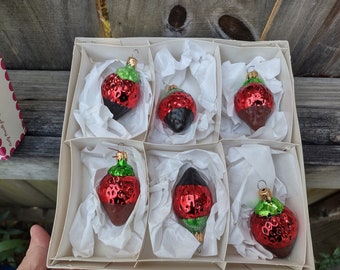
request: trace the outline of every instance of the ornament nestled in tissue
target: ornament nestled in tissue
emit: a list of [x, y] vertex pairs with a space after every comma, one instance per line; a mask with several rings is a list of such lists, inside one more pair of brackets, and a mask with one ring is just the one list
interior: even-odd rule
[[256, 240], [258, 242], [265, 248], [270, 251], [278, 257], [283, 258], [289, 255], [295, 243], [298, 232], [298, 223], [296, 218], [292, 211], [276, 198], [272, 196], [270, 189], [266, 188], [261, 188], [259, 191], [259, 195], [261, 199], [256, 206], [254, 211], [250, 217], [250, 226], [251, 232]]
[[209, 188], [205, 181], [200, 174], [194, 167], [189, 167], [184, 173], [175, 188], [173, 196], [173, 209], [176, 215], [181, 221], [182, 225], [192, 233], [199, 242], [203, 242], [204, 236], [204, 230], [206, 226], [207, 219], [208, 219], [213, 202], [212, 196]]
[[158, 109], [158, 115], [162, 122], [169, 128], [176, 133], [182, 132], [190, 126], [196, 116], [197, 111], [195, 102], [193, 98], [190, 94], [179, 88], [175, 85], [170, 85], [168, 88], [168, 92], [166, 96], [161, 100]]
[[265, 126], [267, 120], [273, 111], [274, 105], [274, 99], [272, 93], [265, 85], [262, 79], [258, 78], [258, 73], [254, 70], [247, 73], [247, 79], [242, 86], [235, 95], [234, 100], [235, 109], [238, 116], [251, 128], [255, 131], [261, 127]]
[[132, 109], [132, 108], [136, 107], [140, 97], [140, 78], [138, 73], [135, 69], [137, 63], [137, 59], [129, 56], [126, 66], [117, 69], [116, 73], [112, 73], [107, 76], [104, 80], [101, 86], [101, 91], [103, 99], [104, 105], [108, 107], [112, 114], [114, 119], [117, 120]]
[[117, 226], [123, 225], [127, 220], [133, 210], [140, 193], [140, 184], [131, 165], [127, 163], [127, 152], [118, 152], [116, 156], [117, 164], [111, 167], [101, 181], [97, 189], [98, 196], [102, 204], [112, 223]]

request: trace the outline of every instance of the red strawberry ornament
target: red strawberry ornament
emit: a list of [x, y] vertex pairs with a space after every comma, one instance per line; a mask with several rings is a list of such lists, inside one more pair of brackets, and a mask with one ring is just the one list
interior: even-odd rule
[[126, 66], [117, 69], [116, 73], [112, 73], [107, 76], [104, 80], [101, 86], [101, 92], [103, 100], [105, 106], [107, 106], [113, 115], [113, 119], [117, 120], [136, 106], [140, 97], [140, 80], [139, 75], [135, 69], [137, 63], [137, 59], [129, 56]]
[[239, 117], [251, 128], [255, 131], [261, 127], [265, 126], [267, 120], [273, 111], [274, 105], [274, 100], [273, 96], [271, 92], [265, 85], [263, 81], [258, 77], [258, 73], [254, 70], [247, 74], [247, 79], [241, 88], [239, 89], [234, 98], [234, 103], [236, 112]]
[[127, 156], [126, 152], [118, 152], [116, 157], [117, 159], [117, 164], [111, 167], [101, 181], [97, 189], [98, 196], [104, 208], [112, 223], [117, 226], [123, 225], [127, 220], [133, 210], [140, 193], [140, 184], [131, 165], [127, 164]]
[[175, 85], [168, 86], [168, 92], [166, 96], [161, 100], [158, 109], [158, 116], [164, 124], [174, 132], [177, 133], [181, 132], [188, 128], [193, 121], [196, 116], [197, 111], [195, 102], [192, 96]]
[[199, 242], [203, 242], [204, 236], [204, 230], [206, 226], [206, 223], [210, 213], [213, 202], [212, 196], [209, 188], [205, 181], [200, 174], [194, 167], [190, 167], [185, 172], [176, 186], [174, 191], [173, 200], [173, 209], [176, 215], [181, 221], [182, 225], [192, 233]]
[[276, 198], [272, 196], [270, 191], [267, 187], [259, 190], [259, 195], [261, 199], [258, 203], [254, 211], [250, 217], [250, 226], [251, 232], [256, 240], [258, 242], [265, 248], [270, 251], [278, 257], [281, 258], [287, 257], [291, 252], [296, 240], [298, 232], [298, 222], [293, 212]]

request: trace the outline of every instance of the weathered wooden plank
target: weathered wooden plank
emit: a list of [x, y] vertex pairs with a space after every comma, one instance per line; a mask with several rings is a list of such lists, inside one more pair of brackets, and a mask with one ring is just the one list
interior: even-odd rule
[[26, 135], [23, 140], [22, 142], [16, 150], [15, 153], [15, 157], [21, 158], [28, 157], [59, 157], [60, 147], [60, 137], [33, 136]]
[[327, 78], [305, 77], [295, 77], [294, 79], [296, 103], [297, 107], [308, 107], [330, 109], [340, 109], [340, 78]]
[[20, 106], [25, 123], [27, 127], [27, 135], [39, 136], [43, 136], [60, 137], [61, 135], [62, 127], [64, 119], [65, 101], [55, 101], [47, 100], [49, 101], [35, 100], [24, 100], [20, 102]]
[[340, 74], [340, 44], [339, 40], [340, 8], [340, 2], [336, 0], [314, 1], [302, 0], [304, 1], [282, 1], [282, 4], [268, 32], [267, 37], [268, 40], [283, 39], [288, 40], [290, 44], [291, 50], [293, 71], [295, 76], [331, 76], [338, 77]]
[[321, 166], [307, 165], [306, 167], [305, 165], [306, 178], [306, 182], [307, 188], [316, 189], [340, 189], [340, 166]]
[[72, 56], [73, 41], [76, 36], [97, 36], [99, 32], [97, 15], [94, 1], [90, 1], [74, 0], [70, 1], [56, 0], [47, 0], [16, 1], [6, 0], [0, 2], [0, 18], [1, 22], [0, 43], [0, 50], [4, 56], [8, 68], [35, 69], [44, 69], [48, 70], [55, 69], [69, 69]]
[[[153, 0], [147, 1], [129, 0], [123, 1], [113, 0], [107, 2], [108, 10], [112, 31], [114, 37], [153, 36], [215, 37], [233, 39], [253, 39], [258, 40], [268, 20], [275, 2], [271, 0], [237, 1], [213, 0], [215, 1]], [[1, 24], [0, 41], [0, 50], [4, 56], [8, 69], [25, 69], [66, 70], [70, 68], [74, 38], [78, 36], [97, 37], [101, 34], [96, 10], [95, 1], [70, 0], [66, 1], [56, 0], [35, 0], [22, 2], [18, 0], [2, 0], [0, 4], [0, 20]], [[286, 39], [290, 42], [294, 74], [300, 76], [340, 76], [339, 22], [340, 16], [340, 2], [336, 0], [314, 1], [303, 0], [299, 1], [282, 1], [265, 39]], [[181, 9], [173, 9], [180, 5]], [[182, 9], [181, 13], [175, 12]], [[159, 12], [154, 12], [156, 8]]]
[[324, 198], [336, 193], [340, 191], [337, 189], [320, 189], [316, 188], [314, 189], [307, 189], [307, 193], [308, 203], [310, 205], [315, 203], [319, 201]]
[[0, 179], [5, 180], [49, 180], [56, 181], [58, 174], [58, 167], [59, 157], [48, 157], [32, 156], [22, 157], [13, 155], [9, 160], [0, 162]]
[[8, 70], [9, 76], [17, 97], [20, 101], [23, 100], [43, 100], [64, 101], [66, 100], [69, 78], [70, 71], [60, 71], [36, 70]]

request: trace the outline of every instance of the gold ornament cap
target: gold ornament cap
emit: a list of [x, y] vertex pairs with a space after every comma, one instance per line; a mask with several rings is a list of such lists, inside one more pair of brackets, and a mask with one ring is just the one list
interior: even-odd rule
[[131, 66], [135, 68], [137, 66], [138, 62], [138, 60], [137, 59], [133, 57], [129, 57], [127, 60], [126, 64]]

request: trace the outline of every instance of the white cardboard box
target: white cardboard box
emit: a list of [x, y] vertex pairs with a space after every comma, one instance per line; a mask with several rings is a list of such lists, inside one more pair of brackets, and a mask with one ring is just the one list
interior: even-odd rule
[[[313, 255], [309, 222], [302, 149], [294, 96], [294, 86], [288, 42], [281, 41], [250, 42], [210, 39], [128, 38], [117, 39], [79, 38], [75, 40], [61, 145], [58, 184], [57, 206], [47, 263], [49, 268], [90, 269], [172, 269], [176, 267], [180, 269], [314, 269]], [[180, 153], [191, 150], [208, 151], [220, 156], [225, 164], [226, 171], [223, 177], [223, 184], [228, 195], [230, 190], [228, 176], [229, 165], [225, 155], [229, 148], [248, 144], [263, 145], [291, 156], [294, 161], [293, 171], [298, 180], [287, 191], [297, 193], [297, 197], [289, 198], [286, 203], [298, 216], [300, 227], [298, 239], [291, 255], [285, 259], [255, 260], [241, 257], [228, 242], [230, 226], [230, 210], [228, 212], [225, 230], [218, 242], [218, 250], [215, 256], [201, 256], [197, 254], [190, 258], [161, 258], [153, 254], [148, 226], [150, 203], [150, 187], [154, 181], [149, 156], [151, 152], [172, 153]], [[148, 200], [145, 204], [147, 210], [145, 214], [146, 224], [139, 252], [131, 256], [114, 256], [108, 253], [104, 245], [96, 240], [94, 255], [87, 258], [74, 257], [69, 237], [69, 231], [78, 207], [91, 191], [87, 183], [87, 173], [79, 154], [86, 147], [92, 147], [101, 142], [107, 142], [134, 148], [144, 156], [148, 186], [147, 193]], [[155, 70], [155, 55], [162, 49], [167, 49], [178, 62], [188, 41], [200, 46], [202, 53], [209, 53], [216, 65], [216, 73], [213, 79], [216, 87], [215, 112], [212, 118], [212, 130], [205, 138], [187, 143], [154, 143], [148, 140], [155, 118], [155, 112], [159, 99], [160, 84], [159, 71]], [[148, 114], [148, 127], [133, 138], [92, 137], [82, 138], [74, 138], [79, 126], [72, 112], [77, 109], [79, 96], [85, 84], [85, 78], [96, 63], [115, 58], [123, 61], [137, 52], [137, 58], [150, 69], [150, 83], [152, 90], [152, 107]], [[286, 119], [287, 131], [283, 139], [277, 140], [270, 140], [259, 137], [253, 140], [246, 135], [239, 138], [224, 138], [220, 137], [221, 123], [223, 119], [222, 110], [224, 94], [222, 87], [223, 74], [221, 68], [225, 61], [249, 63], [256, 56], [261, 56], [267, 59], [280, 58], [280, 72], [278, 76], [284, 91], [278, 107]], [[276, 164], [279, 176], [285, 178], [284, 164]], [[191, 74], [190, 80], [198, 80]]]
[[23, 138], [26, 131], [22, 116], [9, 76], [5, 67], [5, 63], [0, 53], [0, 160], [5, 160], [9, 158], [18, 146]]

